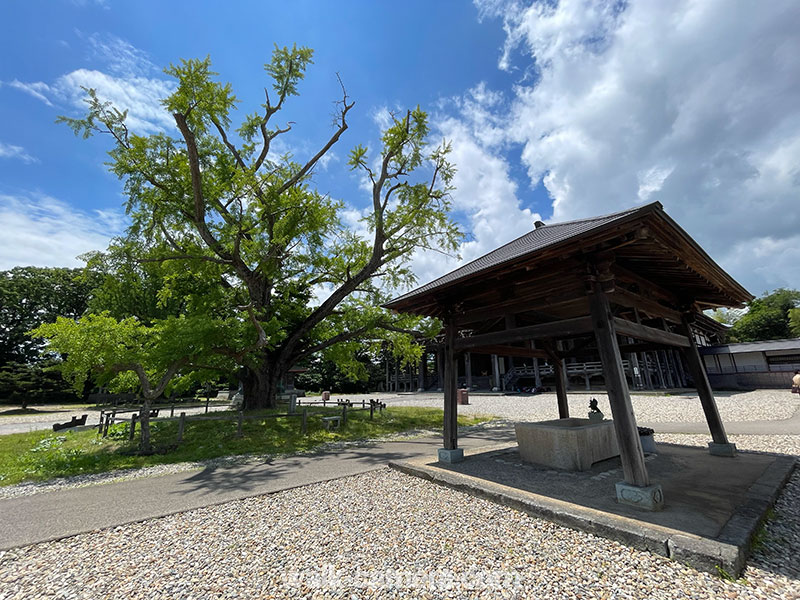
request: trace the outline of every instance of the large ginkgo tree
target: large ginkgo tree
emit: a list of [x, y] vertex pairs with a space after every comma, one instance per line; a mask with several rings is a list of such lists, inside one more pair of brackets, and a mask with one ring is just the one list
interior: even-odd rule
[[[59, 118], [85, 137], [100, 133], [111, 139], [110, 169], [124, 181], [131, 226], [125, 235], [113, 242], [111, 252], [140, 264], [158, 264], [162, 285], [157, 294], [165, 303], [174, 302], [176, 293], [186, 296], [178, 312], [143, 322], [98, 315], [79, 324], [61, 323], [39, 332], [76, 361], [72, 376], [76, 380], [93, 369], [108, 376], [123, 372], [135, 373], [150, 396], [166, 387], [165, 381], [193, 369], [238, 368], [247, 408], [274, 406], [281, 377], [289, 368], [316, 353], [325, 353], [346, 367], [356, 345], [389, 339], [401, 351], [413, 356], [412, 332], [436, 333], [437, 324], [424, 324], [379, 308], [389, 292], [415, 280], [407, 265], [413, 252], [423, 249], [454, 253], [462, 236], [450, 215], [450, 185], [455, 170], [448, 160], [447, 143], [430, 144], [427, 114], [418, 108], [393, 115], [376, 148], [357, 144], [349, 153], [348, 168], [358, 171], [370, 187], [364, 198], [333, 198], [316, 190], [313, 179], [316, 167], [345, 135], [354, 105], [342, 86], [332, 131], [320, 142], [318, 151], [300, 160], [274, 151], [276, 138], [290, 135], [293, 123], [280, 121], [281, 111], [297, 92], [313, 54], [309, 48], [276, 48], [265, 69], [272, 82], [259, 109], [232, 123], [239, 103], [229, 84], [219, 82], [209, 60], [185, 60], [165, 70], [176, 80], [175, 91], [161, 102], [175, 120], [173, 130], [142, 136], [128, 127], [126, 114], [87, 89], [88, 112], [84, 118]], [[363, 210], [358, 233], [343, 224], [343, 210]], [[69, 344], [71, 338], [104, 359], [102, 364], [80, 355], [80, 344]], [[105, 340], [91, 344], [90, 330]], [[196, 288], [187, 284], [187, 276], [200, 282]]]

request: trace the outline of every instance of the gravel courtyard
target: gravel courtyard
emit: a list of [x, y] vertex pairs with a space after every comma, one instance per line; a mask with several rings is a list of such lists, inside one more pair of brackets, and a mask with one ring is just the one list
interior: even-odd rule
[[[800, 400], [789, 392], [787, 383], [787, 390], [760, 390], [748, 392], [714, 392], [722, 421], [752, 421], [789, 419], [800, 407]], [[556, 393], [546, 393], [533, 396], [523, 395], [483, 395], [471, 392], [468, 405], [458, 407], [459, 414], [491, 414], [511, 420], [542, 420], [558, 418]], [[640, 422], [705, 422], [699, 399], [694, 393], [676, 395], [638, 394], [632, 393], [631, 398], [636, 419]], [[607, 395], [602, 391], [592, 392], [568, 393], [570, 415], [586, 417], [590, 398], [596, 398], [600, 409], [610, 419], [611, 413]], [[397, 406], [429, 406], [442, 408], [442, 393], [436, 394], [418, 394], [386, 395], [386, 401]]]
[[[0, 600], [38, 598], [137, 598], [160, 599], [250, 598], [614, 598], [693, 599], [800, 598], [800, 473], [796, 472], [777, 503], [774, 516], [759, 541], [741, 580], [733, 582], [582, 532], [578, 532], [387, 469], [206, 508], [0, 553]], [[718, 396], [723, 420], [753, 421], [768, 418], [788, 418], [799, 406], [787, 393], [764, 392]], [[555, 395], [528, 397], [473, 396], [467, 410], [512, 419], [555, 418]], [[687, 398], [638, 396], [633, 400], [637, 419], [653, 421], [703, 419]], [[800, 435], [730, 436], [740, 449], [780, 452], [800, 456]], [[707, 436], [659, 435], [657, 441], [704, 445]], [[575, 395], [569, 404], [576, 415], [584, 412], [589, 396]], [[403, 396], [397, 403], [424, 405], [442, 398]], [[608, 410], [605, 395], [597, 395], [602, 410]]]

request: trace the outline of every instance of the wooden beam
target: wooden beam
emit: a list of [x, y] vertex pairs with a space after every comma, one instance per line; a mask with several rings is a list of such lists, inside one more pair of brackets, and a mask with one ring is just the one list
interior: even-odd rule
[[620, 334], [625, 335], [641, 340], [669, 346], [685, 347], [689, 347], [690, 342], [686, 336], [665, 331], [616, 317], [613, 320], [616, 331]]
[[609, 294], [609, 298], [611, 302], [629, 308], [634, 308], [646, 313], [652, 317], [659, 317], [664, 318], [676, 324], [680, 324], [681, 320], [681, 313], [677, 310], [664, 306], [658, 302], [617, 286], [614, 291]]
[[614, 426], [618, 442], [625, 480], [629, 484], [641, 487], [649, 486], [649, 479], [631, 401], [617, 340], [616, 319], [612, 315], [608, 298], [602, 290], [601, 284], [596, 281], [592, 283], [593, 292], [589, 297], [593, 324], [604, 375], [605, 384], [611, 407]]
[[620, 265], [619, 263], [614, 263], [611, 267], [611, 272], [614, 273], [617, 279], [622, 282], [627, 281], [637, 284], [644, 292], [671, 303], [676, 304], [679, 300], [676, 295], [659, 286], [652, 281], [637, 274]]
[[541, 358], [546, 359], [550, 356], [543, 350], [498, 344], [496, 345], [489, 345], [472, 348], [471, 352], [479, 354], [485, 354], [489, 355], [494, 354], [501, 356], [513, 356], [525, 358]]
[[456, 339], [454, 346], [456, 350], [462, 350], [497, 344], [510, 343], [535, 339], [551, 339], [563, 337], [571, 337], [592, 332], [592, 319], [588, 316], [535, 325], [519, 327], [513, 329], [494, 332]]

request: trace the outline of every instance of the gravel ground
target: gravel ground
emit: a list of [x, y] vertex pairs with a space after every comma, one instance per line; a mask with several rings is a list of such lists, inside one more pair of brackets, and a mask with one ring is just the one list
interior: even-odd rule
[[[714, 392], [723, 422], [740, 421], [779, 420], [790, 418], [800, 407], [800, 399], [786, 390], [759, 390], [750, 392]], [[460, 414], [490, 414], [513, 420], [542, 420], [558, 418], [556, 393], [546, 393], [533, 396], [507, 396], [471, 394], [469, 400], [470, 404], [458, 408]], [[641, 422], [705, 422], [699, 398], [689, 394], [677, 396], [632, 394], [632, 403], [637, 420]], [[610, 406], [605, 392], [568, 393], [570, 415], [586, 416], [590, 398], [596, 398], [600, 409], [610, 418]], [[441, 408], [443, 400], [441, 394], [409, 394], [387, 399], [392, 405], [407, 406], [432, 406]]]
[[[386, 469], [366, 474], [244, 500], [0, 553], [0, 598], [146, 598], [150, 599], [261, 598], [603, 598], [701, 599], [800, 598], [800, 473], [795, 474], [779, 500], [774, 515], [741, 580], [734, 583], [605, 539], [568, 529], [465, 494]], [[737, 436], [737, 445], [756, 450], [772, 450], [771, 436]], [[785, 436], [786, 450], [800, 454], [800, 436]], [[702, 442], [690, 436], [663, 436], [663, 441]]]
[[[245, 598], [623, 598], [682, 599], [800, 599], [800, 471], [795, 473], [776, 504], [775, 512], [755, 548], [742, 579], [731, 582], [587, 533], [573, 531], [495, 504], [383, 468], [375, 472], [197, 510], [0, 553], [0, 600], [38, 598], [129, 598], [168, 599]], [[717, 397], [723, 419], [743, 421], [790, 417], [799, 404], [778, 390]], [[497, 414], [510, 419], [554, 417], [555, 395], [531, 397], [472, 396], [467, 412]], [[696, 398], [636, 396], [633, 401], [638, 419], [653, 421], [703, 420]], [[758, 436], [730, 436], [740, 449], [800, 455], [800, 435]], [[708, 436], [655, 434], [658, 442], [706, 445]], [[441, 397], [407, 396], [397, 402], [415, 405], [440, 405]], [[578, 415], [589, 401], [583, 395], [571, 398], [571, 409]], [[608, 409], [605, 396], [597, 395], [602, 410]]]

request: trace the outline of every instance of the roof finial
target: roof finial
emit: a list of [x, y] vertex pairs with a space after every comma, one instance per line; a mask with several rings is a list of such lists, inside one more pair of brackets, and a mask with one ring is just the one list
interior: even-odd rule
[[537, 229], [538, 229], [545, 226], [545, 223], [539, 220], [536, 220], [534, 223], [534, 228]]

